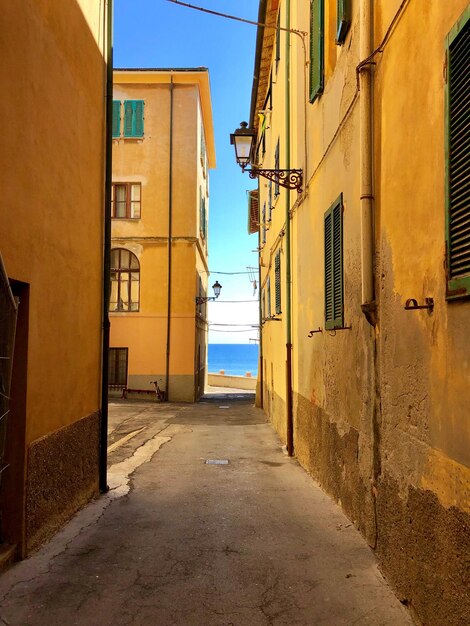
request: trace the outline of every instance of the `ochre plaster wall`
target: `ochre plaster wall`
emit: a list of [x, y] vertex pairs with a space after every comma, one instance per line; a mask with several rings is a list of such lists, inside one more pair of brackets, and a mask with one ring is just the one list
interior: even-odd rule
[[[114, 100], [142, 99], [145, 103], [144, 135], [142, 139], [120, 139], [114, 141], [113, 181], [118, 182], [140, 182], [142, 186], [141, 220], [115, 219], [112, 226], [113, 246], [129, 249], [138, 257], [140, 264], [140, 308], [139, 312], [111, 313], [111, 347], [129, 347], [128, 386], [132, 388], [152, 388], [150, 381], [157, 378], [164, 389], [166, 384], [167, 324], [168, 314], [168, 250], [170, 183], [170, 131], [173, 141], [171, 170], [172, 236], [171, 253], [172, 257], [169, 380], [169, 399], [176, 401], [194, 401], [204, 388], [205, 364], [207, 356], [207, 327], [202, 316], [198, 316], [195, 298], [198, 293], [198, 276], [201, 276], [203, 286], [207, 291], [207, 240], [202, 236], [200, 221], [200, 190], [207, 198], [208, 182], [208, 168], [204, 169], [201, 154], [201, 133], [205, 130], [209, 167], [215, 165], [210, 110], [207, 105], [208, 81], [207, 72], [115, 72]], [[170, 84], [173, 76], [173, 113], [170, 121]], [[197, 357], [199, 345], [203, 361], [198, 364]]]
[[[304, 53], [299, 37], [291, 37], [291, 168], [303, 168], [305, 192], [297, 203], [297, 194], [291, 191], [294, 442], [296, 458], [340, 504], [376, 550], [382, 565], [399, 595], [426, 625], [463, 624], [470, 610], [466, 587], [465, 558], [469, 551], [470, 381], [468, 328], [470, 320], [470, 301], [447, 302], [445, 298], [444, 91], [445, 37], [469, 3], [465, 1], [408, 3], [383, 52], [375, 57], [374, 84], [374, 168], [377, 326], [370, 326], [361, 311], [360, 94], [357, 90], [356, 66], [359, 62], [359, 2], [352, 1], [352, 23], [344, 45], [335, 46], [336, 1], [325, 0], [325, 81], [323, 94], [309, 104]], [[324, 329], [324, 213], [341, 193], [343, 202], [344, 328], [331, 333]], [[264, 409], [284, 442], [286, 438], [285, 309], [277, 320], [263, 324], [263, 375]], [[264, 167], [274, 167], [274, 152], [278, 135], [281, 139], [281, 168], [285, 167], [285, 35], [281, 33], [281, 58], [277, 72], [273, 56], [272, 111], [268, 111]], [[282, 268], [281, 291], [285, 292], [285, 191], [280, 191], [260, 256], [264, 294], [268, 275], [271, 281], [271, 309], [274, 314], [274, 255], [280, 248]], [[379, 45], [401, 2], [374, 1], [374, 44]], [[292, 3], [292, 27], [309, 32], [309, 1]], [[435, 298], [434, 312], [404, 310], [405, 300], [412, 297], [422, 302], [426, 296]], [[267, 181], [260, 178], [260, 215], [268, 193]], [[286, 2], [280, 2], [281, 17], [285, 20]], [[322, 330], [308, 338], [310, 330]]]
[[[0, 81], [3, 87], [0, 110], [4, 124], [0, 149], [2, 204], [0, 212], [0, 249], [9, 277], [29, 287], [29, 318], [26, 322], [27, 362], [26, 376], [14, 389], [25, 391], [25, 414], [11, 416], [11, 422], [26, 420], [22, 445], [27, 446], [26, 467], [21, 472], [27, 476], [26, 494], [17, 507], [26, 507], [26, 527], [15, 534], [21, 556], [41, 538], [61, 523], [98, 490], [98, 415], [100, 391], [103, 208], [104, 196], [104, 98], [105, 94], [104, 27], [103, 7], [90, 0], [27, 0], [22, 3], [2, 2], [2, 26]], [[45, 508], [37, 496], [48, 491], [47, 480], [56, 480], [59, 460], [65, 480], [56, 484]], [[39, 466], [33, 451], [39, 440], [43, 456]], [[17, 456], [7, 440], [7, 454], [13, 464]], [[17, 483], [14, 492], [19, 494], [24, 488]], [[82, 461], [83, 472], [76, 472]]]

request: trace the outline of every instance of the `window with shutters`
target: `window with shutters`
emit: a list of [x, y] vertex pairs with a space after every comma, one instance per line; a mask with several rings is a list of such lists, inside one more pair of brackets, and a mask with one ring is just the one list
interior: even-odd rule
[[203, 238], [206, 238], [207, 232], [207, 225], [206, 202], [206, 198], [204, 195], [202, 187], [201, 186], [199, 191], [200, 197], [200, 231]]
[[121, 101], [113, 101], [112, 118], [112, 138], [120, 138], [121, 116]]
[[265, 244], [266, 242], [266, 231], [267, 233], [266, 224], [266, 201], [263, 205], [262, 214], [262, 243]]
[[[280, 143], [279, 139], [278, 139], [275, 150], [275, 158], [274, 169], [278, 170], [279, 168], [280, 170]], [[280, 185], [276, 182], [275, 181], [274, 190], [274, 197], [276, 198], [279, 196], [280, 192]]]
[[111, 199], [112, 207], [112, 218], [117, 219], [140, 219], [141, 215], [141, 183], [112, 183], [112, 195]]
[[272, 182], [270, 179], [268, 182], [268, 222], [271, 222], [272, 220], [273, 198], [272, 195]]
[[268, 277], [266, 285], [266, 312], [267, 318], [271, 318], [271, 299], [270, 282], [270, 278]]
[[124, 138], [139, 138], [144, 136], [144, 100], [126, 100], [124, 103]]
[[312, 102], [323, 92], [324, 82], [324, 52], [323, 48], [324, 32], [324, 0], [311, 0], [310, 9], [310, 102]]
[[120, 248], [111, 249], [111, 282], [110, 311], [115, 312], [135, 312], [139, 311], [140, 280], [140, 265], [138, 259], [133, 253], [126, 249]]
[[109, 386], [127, 387], [128, 360], [128, 348], [109, 348], [108, 382]]
[[276, 27], [276, 34], [275, 57], [275, 61], [276, 75], [278, 71], [278, 68], [281, 56], [281, 41], [280, 18], [280, 13], [279, 11], [278, 15]]
[[325, 214], [324, 221], [324, 244], [325, 300], [325, 329], [344, 328], [343, 277], [343, 212], [342, 193]]
[[470, 126], [468, 120], [468, 112], [470, 108], [470, 6], [449, 34], [446, 41], [447, 55], [446, 116], [446, 218], [447, 252], [447, 299], [453, 299], [470, 295]]
[[281, 309], [281, 253], [279, 249], [275, 256], [275, 310], [276, 314], [281, 314], [282, 310]]
[[351, 23], [351, 0], [337, 0], [337, 22], [336, 45], [342, 45], [344, 42]]

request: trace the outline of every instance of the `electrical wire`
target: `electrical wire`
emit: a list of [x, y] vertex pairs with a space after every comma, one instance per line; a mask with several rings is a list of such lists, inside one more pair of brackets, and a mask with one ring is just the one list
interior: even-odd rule
[[284, 27], [277, 26], [246, 19], [212, 10], [197, 6], [178, 0], [165, 0], [177, 5], [182, 6], [217, 16], [257, 26], [260, 26], [264, 28], [269, 28], [275, 30], [278, 28], [282, 31], [286, 31], [304, 37], [308, 36], [307, 32], [294, 29], [288, 29]]

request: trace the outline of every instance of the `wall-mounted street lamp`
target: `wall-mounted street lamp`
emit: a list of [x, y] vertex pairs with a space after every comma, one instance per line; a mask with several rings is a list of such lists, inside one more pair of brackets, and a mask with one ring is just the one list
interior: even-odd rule
[[195, 301], [196, 301], [196, 305], [200, 305], [205, 303], [209, 301], [214, 301], [219, 297], [221, 290], [222, 286], [217, 280], [212, 287], [214, 291], [214, 295], [213, 297], [201, 296], [196, 296]]
[[[241, 122], [240, 127], [230, 135], [230, 142], [235, 148], [236, 161], [241, 167], [243, 172], [248, 171], [250, 178], [254, 179], [260, 176], [272, 181], [281, 186], [288, 189], [295, 189], [299, 192], [301, 191], [303, 179], [302, 170], [296, 169], [287, 170], [279, 169], [267, 169], [259, 168], [253, 165], [252, 158], [254, 153], [256, 141], [256, 134], [254, 129], [249, 129], [247, 122]], [[251, 165], [251, 169], [246, 170], [248, 165]]]

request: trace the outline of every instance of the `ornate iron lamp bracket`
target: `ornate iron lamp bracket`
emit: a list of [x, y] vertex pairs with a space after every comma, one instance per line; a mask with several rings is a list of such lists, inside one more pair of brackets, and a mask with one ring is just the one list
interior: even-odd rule
[[302, 170], [261, 169], [252, 166], [251, 170], [243, 170], [248, 172], [251, 179], [256, 179], [259, 175], [287, 189], [296, 190], [300, 193], [302, 190], [303, 177]]
[[216, 299], [216, 297], [209, 297], [197, 296], [195, 299], [196, 305], [200, 305], [210, 301], [215, 301]]

